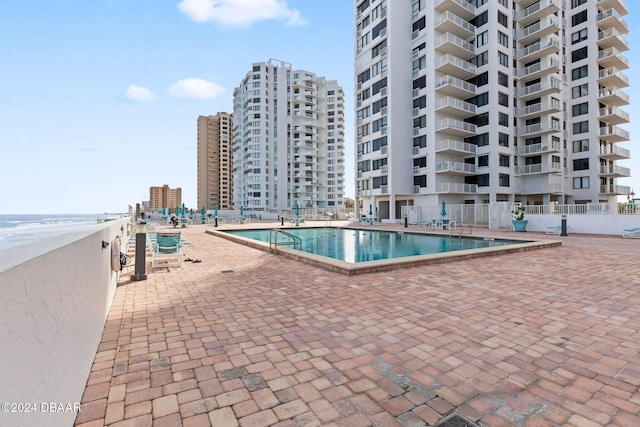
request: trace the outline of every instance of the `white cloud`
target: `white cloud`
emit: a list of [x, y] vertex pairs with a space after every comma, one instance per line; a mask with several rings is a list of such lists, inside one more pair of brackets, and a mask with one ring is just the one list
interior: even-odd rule
[[129, 99], [133, 101], [140, 102], [147, 102], [152, 100], [156, 97], [149, 89], [132, 84], [126, 89], [125, 96]]
[[287, 25], [303, 25], [307, 23], [300, 15], [298, 10], [290, 9], [285, 0], [181, 0], [178, 5], [178, 9], [196, 22], [213, 22], [232, 27], [248, 27], [258, 21], [276, 19], [283, 19], [287, 20]]
[[224, 87], [212, 82], [197, 78], [189, 78], [180, 80], [169, 89], [169, 94], [176, 97], [187, 98], [194, 98], [205, 99], [214, 98], [225, 91]]

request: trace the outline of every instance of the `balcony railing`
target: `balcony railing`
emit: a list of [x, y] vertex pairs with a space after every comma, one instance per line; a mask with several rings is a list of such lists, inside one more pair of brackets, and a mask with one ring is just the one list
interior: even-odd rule
[[533, 14], [547, 7], [555, 6], [555, 8], [560, 9], [560, 0], [542, 0], [516, 13], [516, 20], [521, 20], [528, 17]]
[[516, 152], [517, 155], [522, 155], [538, 153], [549, 152], [551, 151], [558, 152], [561, 150], [560, 141], [550, 141], [552, 142], [547, 141], [543, 143], [520, 146], [517, 147]]
[[551, 165], [544, 163], [533, 164], [527, 165], [517, 166], [515, 172], [517, 174], [525, 174], [548, 173], [558, 173], [562, 171], [561, 164], [558, 162], [552, 162]]
[[545, 58], [539, 62], [521, 69], [516, 69], [516, 77], [521, 78], [525, 77], [529, 75], [537, 73], [543, 70], [550, 69], [560, 69], [560, 60], [553, 58]]
[[599, 155], [605, 157], [614, 157], [620, 159], [630, 159], [630, 150], [620, 147], [614, 144], [607, 144], [600, 147]]
[[609, 67], [611, 68], [603, 69], [599, 70], [598, 78], [599, 80], [606, 79], [614, 78], [618, 80], [623, 84], [627, 86], [629, 85], [629, 78], [622, 71], [615, 67]]
[[600, 167], [600, 175], [616, 175], [622, 177], [629, 177], [631, 172], [629, 168], [616, 165], [606, 165]]
[[477, 193], [477, 185], [473, 184], [453, 183], [440, 183], [436, 185], [436, 193], [458, 193], [462, 194], [471, 193]]
[[437, 59], [436, 65], [436, 69], [437, 68], [441, 67], [446, 64], [451, 64], [456, 67], [468, 72], [468, 73], [475, 74], [476, 72], [476, 66], [454, 55], [450, 54], [446, 54]]
[[599, 127], [599, 135], [601, 138], [612, 137], [617, 137], [621, 140], [629, 140], [629, 132], [616, 126], [611, 126]]
[[614, 47], [611, 47], [600, 51], [599, 50], [597, 60], [599, 61], [603, 61], [607, 59], [618, 61], [624, 65], [624, 69], [629, 67], [629, 62], [627, 58], [620, 51]]
[[628, 186], [626, 186], [610, 184], [608, 185], [601, 185], [600, 188], [600, 194], [629, 195], [632, 189]]
[[559, 50], [561, 46], [560, 40], [556, 38], [551, 36], [547, 36], [534, 44], [522, 49], [518, 49], [515, 53], [517, 59], [522, 59], [529, 56], [542, 51], [549, 48], [554, 48]]
[[556, 99], [552, 99], [544, 102], [534, 104], [524, 107], [520, 107], [516, 109], [516, 116], [525, 116], [544, 112], [542, 111], [556, 110], [560, 110], [561, 106], [560, 101]]
[[477, 145], [467, 143], [462, 141], [451, 139], [447, 139], [445, 140], [437, 141], [435, 145], [435, 152], [448, 151], [453, 151], [471, 154], [475, 154], [477, 149]]
[[522, 87], [516, 87], [514, 90], [514, 95], [517, 97], [522, 97], [538, 93], [544, 91], [552, 89], [561, 89], [562, 83], [559, 79], [551, 77], [538, 83]]
[[519, 137], [521, 136], [538, 133], [549, 132], [555, 132], [561, 130], [561, 125], [559, 121], [550, 121], [546, 123], [539, 123], [526, 126], [522, 126], [516, 127], [515, 131], [515, 135]]
[[606, 11], [596, 14], [596, 24], [602, 23], [607, 20], [611, 18], [615, 21], [615, 28], [625, 33], [628, 33], [628, 26], [624, 19], [622, 15], [612, 8]]
[[476, 168], [475, 164], [471, 164], [455, 161], [444, 161], [436, 163], [436, 172], [456, 172], [468, 174], [472, 174], [476, 173]]

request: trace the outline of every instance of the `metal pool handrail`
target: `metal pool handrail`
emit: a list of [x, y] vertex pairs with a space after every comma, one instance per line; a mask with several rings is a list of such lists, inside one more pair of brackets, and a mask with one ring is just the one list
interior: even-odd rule
[[[277, 247], [280, 243], [280, 245], [293, 245], [293, 248], [296, 249], [296, 245], [298, 245], [298, 249], [302, 250], [302, 242], [301, 238], [290, 233], [284, 231], [280, 229], [272, 229], [270, 231], [269, 244], [270, 252], [277, 252]], [[292, 239], [292, 241], [288, 241], [278, 242], [277, 238], [278, 232]]]

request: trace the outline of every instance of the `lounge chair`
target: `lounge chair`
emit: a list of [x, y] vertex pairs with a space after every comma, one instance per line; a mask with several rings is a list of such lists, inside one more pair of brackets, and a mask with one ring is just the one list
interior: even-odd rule
[[183, 253], [182, 253], [180, 236], [176, 234], [167, 234], [163, 235], [159, 233], [157, 237], [157, 241], [154, 253], [152, 259], [152, 268], [161, 267], [177, 267], [181, 266]]
[[557, 226], [549, 226], [545, 228], [546, 232], [546, 234], [560, 234], [562, 229], [563, 228], [559, 225], [555, 225]]
[[626, 229], [622, 230], [623, 234], [622, 233], [622, 237], [627, 238], [640, 238], [640, 227], [633, 227], [635, 228]]

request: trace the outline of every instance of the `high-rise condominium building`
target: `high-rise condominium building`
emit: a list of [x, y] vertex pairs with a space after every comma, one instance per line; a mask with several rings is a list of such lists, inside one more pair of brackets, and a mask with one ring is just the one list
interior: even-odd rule
[[220, 112], [213, 116], [198, 116], [198, 131], [197, 190], [198, 207], [204, 207], [209, 210], [215, 209], [216, 205], [220, 209], [233, 209], [233, 159], [232, 138], [233, 116], [224, 112]]
[[618, 178], [630, 176], [630, 170], [615, 163], [630, 156], [629, 151], [619, 145], [629, 140], [628, 132], [618, 126], [629, 121], [629, 115], [620, 108], [630, 102], [622, 89], [630, 85], [624, 71], [629, 63], [622, 53], [629, 48], [624, 35], [629, 31], [623, 17], [628, 12], [623, 0], [417, 0], [407, 2], [384, 0], [359, 0], [355, 2], [356, 154], [357, 196], [378, 205], [380, 218], [400, 218], [401, 205], [436, 205], [441, 202], [466, 203], [522, 202], [528, 204], [615, 202], [616, 195], [627, 195], [630, 189], [616, 184]]
[[308, 71], [294, 69], [291, 64], [271, 59], [266, 62], [255, 63], [234, 91], [234, 129], [233, 133], [234, 189], [234, 207], [260, 211], [293, 209], [296, 205], [303, 208], [335, 209], [344, 207], [344, 92], [339, 84]]
[[170, 208], [174, 209], [177, 206], [181, 206], [182, 202], [181, 189], [180, 187], [173, 189], [166, 185], [160, 186], [150, 187], [150, 193], [149, 206], [151, 211], [156, 211], [161, 209]]

